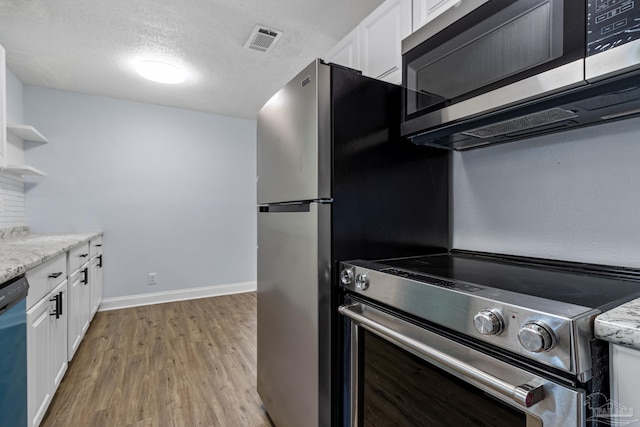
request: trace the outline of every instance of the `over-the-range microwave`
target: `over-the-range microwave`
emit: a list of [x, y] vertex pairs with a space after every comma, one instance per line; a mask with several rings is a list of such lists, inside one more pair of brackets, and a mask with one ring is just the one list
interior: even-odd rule
[[457, 7], [453, 7], [403, 41], [403, 84], [406, 88], [403, 104], [402, 134], [419, 144], [462, 150], [595, 123], [640, 115], [640, 0], [462, 0]]

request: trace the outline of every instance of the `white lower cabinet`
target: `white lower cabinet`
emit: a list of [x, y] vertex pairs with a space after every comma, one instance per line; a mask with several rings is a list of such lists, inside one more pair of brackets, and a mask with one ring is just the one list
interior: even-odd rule
[[36, 427], [40, 424], [56, 391], [68, 369], [68, 365], [78, 348], [101, 301], [102, 293], [102, 237], [99, 236], [49, 260], [27, 271], [26, 276], [30, 286], [27, 302], [27, 394], [29, 427]]
[[28, 419], [31, 426], [38, 426], [51, 400], [51, 392], [49, 370], [49, 352], [51, 338], [50, 333], [51, 328], [50, 321], [50, 304], [47, 296], [27, 311], [27, 322], [28, 326], [27, 333], [28, 399]]
[[69, 276], [68, 305], [68, 360], [70, 361], [76, 352], [85, 333], [88, 328], [90, 320], [90, 299], [89, 276], [89, 263], [87, 262], [81, 266]]
[[28, 389], [28, 419], [31, 426], [39, 425], [58, 386], [67, 368], [67, 344], [66, 340], [67, 332], [67, 319], [64, 304], [66, 299], [67, 281], [65, 280], [52, 291], [27, 310], [27, 367]]
[[67, 347], [68, 326], [67, 309], [67, 282], [66, 280], [55, 288], [50, 297], [50, 302], [55, 305], [53, 314], [51, 315], [52, 323], [51, 335], [52, 341], [51, 350], [53, 387], [53, 393], [58, 388], [68, 368]]
[[101, 248], [102, 246], [102, 238], [91, 240], [91, 258], [89, 264], [89, 277], [90, 299], [90, 318], [92, 319], [99, 307], [102, 297], [102, 278], [103, 256]]
[[611, 410], [617, 411], [613, 419], [622, 422], [629, 420], [637, 420], [640, 415], [640, 393], [638, 393], [640, 381], [640, 351], [615, 344], [610, 344], [611, 384]]

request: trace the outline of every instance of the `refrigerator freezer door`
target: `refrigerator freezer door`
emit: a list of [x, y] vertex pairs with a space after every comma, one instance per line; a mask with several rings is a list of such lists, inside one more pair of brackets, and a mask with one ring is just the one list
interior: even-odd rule
[[330, 86], [330, 67], [315, 60], [269, 100], [259, 112], [257, 122], [257, 171], [258, 175], [257, 192], [258, 203], [262, 204], [330, 198]]
[[327, 325], [323, 325], [327, 319], [324, 314], [330, 312], [329, 297], [322, 294], [330, 292], [330, 269], [328, 232], [318, 233], [330, 224], [325, 222], [330, 218], [330, 204], [304, 204], [302, 210], [292, 211], [291, 205], [262, 207], [258, 215], [258, 293], [257, 300], [258, 370], [257, 387], [266, 409], [272, 419], [278, 427], [314, 427], [329, 424], [326, 412], [329, 408], [324, 399], [329, 392], [328, 383], [330, 376], [327, 357], [319, 357], [320, 353], [328, 352], [330, 345]]

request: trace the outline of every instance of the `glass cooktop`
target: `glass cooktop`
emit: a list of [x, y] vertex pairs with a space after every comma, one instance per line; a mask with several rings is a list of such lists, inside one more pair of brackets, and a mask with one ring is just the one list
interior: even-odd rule
[[[375, 261], [380, 270], [391, 274], [403, 276], [405, 272], [413, 273], [408, 277], [420, 280], [420, 274], [438, 277], [442, 286], [447, 287], [447, 279], [463, 281], [468, 283], [515, 292], [592, 308], [606, 309], [610, 306], [617, 305], [640, 296], [640, 270], [617, 267], [602, 266], [508, 256], [495, 255], [472, 252], [454, 252], [447, 254], [441, 254], [417, 257]], [[473, 292], [473, 286], [466, 286], [467, 290]], [[424, 282], [430, 282], [431, 278], [425, 277]]]

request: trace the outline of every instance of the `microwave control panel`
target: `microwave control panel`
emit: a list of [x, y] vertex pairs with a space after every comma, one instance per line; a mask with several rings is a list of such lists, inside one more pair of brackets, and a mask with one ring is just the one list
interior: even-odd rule
[[591, 0], [588, 2], [587, 15], [587, 56], [589, 56], [614, 48], [640, 38], [640, 0]]

